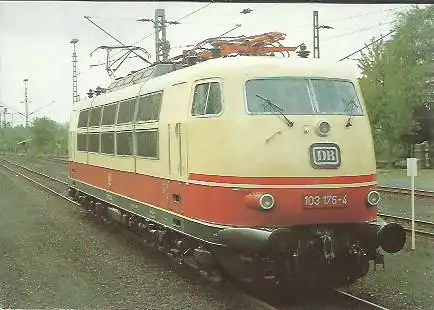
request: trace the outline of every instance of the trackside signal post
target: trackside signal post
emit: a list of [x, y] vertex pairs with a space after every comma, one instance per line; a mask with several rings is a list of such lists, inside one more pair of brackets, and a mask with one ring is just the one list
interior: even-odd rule
[[412, 242], [411, 249], [415, 251], [415, 210], [414, 203], [415, 179], [414, 179], [417, 174], [417, 158], [407, 158], [407, 176], [410, 176], [411, 180], [411, 200], [412, 220]]

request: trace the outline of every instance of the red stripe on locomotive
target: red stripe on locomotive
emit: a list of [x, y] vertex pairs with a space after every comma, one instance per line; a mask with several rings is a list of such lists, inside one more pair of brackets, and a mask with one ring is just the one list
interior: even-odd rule
[[376, 181], [376, 174], [367, 175], [347, 176], [316, 177], [249, 177], [227, 176], [197, 174], [196, 174], [190, 174], [189, 180], [196, 181], [219, 183], [236, 184], [244, 184], [267, 185], [304, 185], [327, 184], [346, 184], [370, 182]]
[[[71, 162], [71, 177], [94, 186], [146, 203], [195, 219], [218, 224], [240, 226], [286, 226], [316, 223], [358, 223], [374, 219], [376, 215], [376, 208], [370, 208], [366, 206], [366, 198], [368, 193], [375, 186], [328, 188], [240, 188], [236, 189], [229, 187], [211, 186], [192, 184], [144, 175]], [[253, 192], [263, 192], [272, 194], [276, 201], [276, 207], [267, 211], [249, 207], [245, 202], [245, 196]], [[326, 198], [333, 196], [342, 197], [346, 195], [347, 207], [328, 205], [323, 203]], [[308, 208], [303, 205], [306, 196], [320, 197], [322, 203], [318, 206], [313, 205]], [[352, 179], [356, 182], [373, 180], [371, 175]], [[173, 194], [179, 195], [181, 199], [180, 203], [174, 202]], [[342, 181], [344, 177], [334, 177], [333, 179]], [[107, 180], [110, 173], [110, 186]], [[167, 192], [163, 191], [163, 187], [167, 187]], [[310, 178], [299, 178], [306, 181]]]

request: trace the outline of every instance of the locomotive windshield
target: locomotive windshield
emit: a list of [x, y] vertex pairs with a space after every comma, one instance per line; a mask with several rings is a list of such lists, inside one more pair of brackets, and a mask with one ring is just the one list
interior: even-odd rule
[[248, 111], [253, 114], [273, 114], [276, 112], [270, 112], [256, 95], [259, 94], [267, 98], [281, 108], [284, 114], [308, 115], [319, 114], [358, 115], [364, 115], [353, 84], [349, 81], [332, 79], [313, 79], [284, 77], [282, 78], [267, 78], [250, 80], [246, 82], [246, 90]]

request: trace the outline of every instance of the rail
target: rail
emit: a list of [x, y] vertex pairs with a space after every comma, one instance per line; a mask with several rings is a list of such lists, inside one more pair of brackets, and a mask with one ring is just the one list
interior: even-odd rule
[[0, 154], [3, 156], [9, 156], [9, 155], [21, 157], [28, 157], [36, 159], [49, 160], [59, 161], [63, 162], [67, 162], [69, 161], [68, 156], [64, 156], [46, 155], [39, 155], [33, 156], [28, 154], [22, 153], [13, 153], [9, 154]]
[[[415, 233], [421, 235], [428, 236], [426, 237], [434, 238], [434, 226], [434, 222], [425, 221], [421, 220], [416, 220], [415, 218], [415, 226], [422, 226], [432, 230], [433, 232], [431, 232], [424, 230], [415, 229]], [[398, 222], [405, 224], [407, 224], [402, 227], [407, 231], [411, 232], [411, 226], [407, 226], [412, 224], [410, 223], [413, 221], [409, 218], [393, 215], [381, 213], [378, 213], [377, 215], [386, 219], [392, 219], [397, 221]]]
[[346, 297], [352, 300], [355, 300], [366, 306], [368, 306], [372, 308], [372, 309], [389, 310], [388, 308], [382, 306], [377, 304], [363, 299], [353, 295], [349, 293], [342, 290], [336, 289], [338, 290], [335, 290], [336, 293]]
[[[411, 189], [407, 188], [384, 186], [378, 185], [377, 188], [379, 191], [387, 193], [410, 195], [411, 193]], [[415, 189], [415, 196], [419, 197], [423, 197], [434, 198], [434, 191], [429, 191], [425, 190]]]

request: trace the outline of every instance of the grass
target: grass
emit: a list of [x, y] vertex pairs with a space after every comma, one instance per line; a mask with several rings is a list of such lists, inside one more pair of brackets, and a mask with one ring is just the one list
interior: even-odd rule
[[[378, 181], [380, 185], [400, 187], [410, 187], [410, 179], [407, 175], [406, 169], [378, 169]], [[415, 177], [415, 187], [418, 189], [429, 190], [434, 191], [434, 169], [418, 169], [418, 176]]]
[[349, 292], [361, 297], [380, 304], [391, 309], [401, 310], [427, 310], [434, 309], [434, 265], [433, 261], [434, 253], [434, 241], [423, 237], [416, 237], [416, 250], [410, 250], [410, 237], [407, 242], [403, 250], [394, 254], [386, 254], [385, 260], [386, 264], [385, 271], [380, 267], [374, 272], [372, 267], [367, 276], [359, 280], [347, 289]]
[[[380, 204], [379, 212], [397, 216], [411, 218], [411, 202], [409, 196], [388, 194], [382, 194], [382, 201]], [[415, 219], [434, 222], [434, 199], [430, 198], [415, 198]]]

